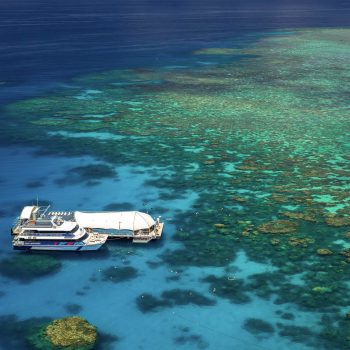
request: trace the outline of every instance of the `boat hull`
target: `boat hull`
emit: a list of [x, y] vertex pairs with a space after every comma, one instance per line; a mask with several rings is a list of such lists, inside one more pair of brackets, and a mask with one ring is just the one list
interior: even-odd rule
[[21, 245], [17, 246], [15, 245], [12, 247], [16, 250], [37, 250], [44, 251], [42, 250], [49, 251], [94, 251], [99, 249], [102, 247], [103, 243], [99, 244], [85, 245], [68, 246], [52, 245]]

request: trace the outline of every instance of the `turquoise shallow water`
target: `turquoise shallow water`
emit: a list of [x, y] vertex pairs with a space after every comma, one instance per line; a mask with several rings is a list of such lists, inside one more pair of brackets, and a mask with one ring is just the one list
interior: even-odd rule
[[[350, 298], [348, 262], [349, 258], [349, 134], [347, 89], [349, 73], [349, 30], [345, 28], [283, 31], [256, 36], [254, 42], [226, 41], [186, 53], [187, 63], [184, 68], [170, 65], [154, 68], [118, 69], [79, 76], [45, 94], [7, 104], [3, 109], [5, 116], [0, 157], [5, 171], [0, 177], [1, 201], [1, 229], [6, 233], [23, 205], [35, 202], [37, 195], [42, 203], [50, 202], [55, 210], [98, 210], [135, 209], [162, 216], [165, 226], [163, 239], [144, 246], [123, 242], [110, 242], [98, 252], [82, 254], [49, 254], [62, 266], [43, 276], [30, 272], [27, 279], [9, 275], [4, 260], [24, 255], [11, 251], [10, 234], [0, 236], [0, 284], [1, 316], [16, 315], [18, 320], [2, 318], [1, 346], [5, 349], [31, 348], [27, 341], [14, 340], [19, 328], [27, 335], [32, 329], [20, 321], [41, 317], [55, 318], [78, 314], [96, 326], [102, 335], [98, 347], [102, 349], [228, 349], [347, 349], [350, 337], [350, 326], [347, 315]], [[28, 262], [42, 255], [30, 254]], [[137, 273], [128, 276], [126, 267]]]
[[[17, 282], [9, 278], [2, 278], [1, 289], [5, 294], [2, 298], [2, 315], [13, 314], [21, 315], [20, 320], [34, 317], [62, 317], [67, 315], [66, 304], [79, 304], [82, 308], [80, 314], [105, 332], [118, 335], [120, 340], [110, 348], [123, 349], [146, 349], [162, 347], [175, 348], [174, 338], [186, 336], [181, 348], [188, 349], [214, 347], [209, 343], [214, 340], [216, 348], [225, 348], [230, 344], [238, 344], [246, 348], [261, 348], [249, 334], [243, 334], [239, 326], [249, 316], [273, 318], [276, 307], [256, 300], [246, 306], [233, 305], [223, 300], [214, 306], [205, 308], [189, 305], [143, 315], [136, 307], [135, 300], [141, 293], [151, 293], [159, 296], [163, 290], [178, 288], [190, 288], [211, 297], [215, 297], [215, 293], [208, 290], [207, 285], [197, 281], [210, 273], [218, 275], [225, 273], [223, 268], [172, 268], [164, 264], [158, 257], [165, 249], [174, 249], [179, 245], [171, 240], [174, 230], [172, 219], [173, 211], [180, 209], [184, 211], [190, 209], [194, 198], [189, 195], [185, 200], [172, 202], [163, 218], [166, 223], [166, 233], [161, 242], [147, 246], [134, 245], [127, 243], [111, 242], [98, 253], [86, 254], [62, 254], [58, 257], [64, 265], [59, 273], [40, 278], [30, 282]], [[46, 184], [36, 190], [40, 199], [55, 198], [55, 207], [71, 209], [78, 208], [84, 209], [99, 208], [110, 202], [120, 203], [126, 200], [135, 207], [144, 205], [146, 210], [149, 205], [143, 198], [149, 198], [149, 203], [156, 200], [159, 190], [153, 187], [144, 188], [143, 182], [148, 179], [144, 169], [124, 167], [118, 169], [120, 180], [104, 182], [91, 188], [87, 197], [86, 188], [76, 184], [63, 191], [54, 185], [55, 175], [64, 173], [67, 168], [92, 162], [92, 158], [55, 158], [55, 162], [46, 156], [36, 156], [32, 151], [20, 148], [15, 149], [3, 148], [2, 159], [8, 159], [6, 166], [9, 177], [2, 183], [2, 194], [15, 189], [23, 194], [23, 198], [18, 197], [18, 208], [22, 202], [27, 202], [33, 190], [20, 185], [39, 178]], [[137, 279], [116, 284], [112, 282], [101, 280], [102, 270], [111, 266], [118, 268], [127, 265], [134, 266], [140, 275]], [[231, 264], [234, 273], [226, 273], [227, 278], [246, 277], [251, 273], [266, 272], [272, 268], [268, 265], [249, 263], [243, 252]], [[289, 348], [288, 342], [277, 338], [264, 339], [267, 347]], [[5, 253], [10, 250], [9, 237], [2, 235], [3, 255], [8, 254], [12, 256], [19, 253]], [[14, 160], [27, 168], [26, 173], [18, 174], [18, 166]], [[1, 224], [5, 227], [10, 225], [10, 220], [3, 219]], [[11, 207], [8, 202], [3, 202], [2, 207], [7, 208]], [[50, 177], [42, 179], [43, 169]], [[147, 263], [151, 261], [155, 263], [150, 268]], [[300, 316], [300, 321], [305, 321], [305, 316]], [[111, 194], [111, 187], [116, 190]], [[134, 173], [142, 171], [143, 175]], [[172, 279], [180, 276], [180, 280]]]

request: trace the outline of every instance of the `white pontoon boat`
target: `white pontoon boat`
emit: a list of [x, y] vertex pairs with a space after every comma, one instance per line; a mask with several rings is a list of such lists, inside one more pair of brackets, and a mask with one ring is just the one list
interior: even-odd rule
[[159, 239], [162, 233], [163, 225], [158, 218], [156, 221], [148, 214], [135, 211], [119, 212], [48, 212], [49, 206], [45, 207], [35, 206], [25, 206], [11, 231], [14, 236], [13, 245], [14, 249], [27, 250], [68, 250], [72, 251], [93, 250], [97, 250], [106, 242], [107, 238], [114, 239], [129, 238], [136, 243], [146, 243], [154, 239]]

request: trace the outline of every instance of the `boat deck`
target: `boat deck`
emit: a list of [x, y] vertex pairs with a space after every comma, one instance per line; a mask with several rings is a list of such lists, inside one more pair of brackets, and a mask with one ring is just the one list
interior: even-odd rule
[[68, 221], [73, 221], [75, 220], [74, 216], [74, 212], [56, 212], [52, 211], [46, 214], [49, 219], [56, 216], [61, 217], [63, 220]]
[[136, 243], [140, 242], [145, 243], [161, 237], [163, 227], [163, 223], [160, 223], [159, 220], [154, 221], [150, 215], [148, 214], [135, 211], [121, 212], [82, 212], [76, 211], [74, 215], [76, 222], [82, 227], [90, 229], [101, 234], [107, 234], [109, 239], [131, 239]]

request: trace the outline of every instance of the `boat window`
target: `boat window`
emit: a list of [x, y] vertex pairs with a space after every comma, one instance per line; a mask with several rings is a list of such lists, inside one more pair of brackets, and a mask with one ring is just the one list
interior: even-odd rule
[[82, 241], [86, 239], [87, 237], [88, 239], [89, 234], [86, 232], [81, 238], [80, 237], [78, 241]]
[[77, 225], [70, 231], [56, 231], [52, 230], [48, 231], [42, 230], [25, 230], [24, 233], [29, 234], [39, 234], [44, 235], [42, 234], [51, 235], [57, 235], [61, 234], [65, 235], [68, 234], [72, 234], [76, 232], [79, 228], [79, 225]]
[[[35, 242], [42, 241], [46, 242], [45, 241], [49, 242], [53, 240], [55, 241], [64, 242], [81, 241], [85, 240], [90, 235], [87, 233], [86, 232], [83, 236], [78, 239], [70, 239], [66, 237], [63, 239], [55, 237], [47, 237], [43, 238], [37, 237]], [[20, 238], [17, 240], [24, 241], [33, 241], [29, 238]]]
[[79, 229], [79, 225], [76, 225], [70, 232], [70, 233], [74, 233], [75, 232]]

